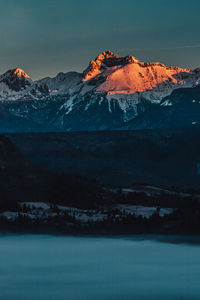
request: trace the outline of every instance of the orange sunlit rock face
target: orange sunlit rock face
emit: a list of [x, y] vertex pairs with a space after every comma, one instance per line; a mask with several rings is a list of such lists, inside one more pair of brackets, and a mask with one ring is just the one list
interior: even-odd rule
[[120, 57], [110, 51], [106, 51], [108, 52], [104, 52], [98, 55], [96, 59], [91, 61], [88, 68], [84, 71], [84, 76], [83, 81], [85, 81], [89, 80], [93, 78], [107, 68], [116, 66], [123, 65], [130, 63], [139, 62], [136, 58], [132, 56]]
[[25, 73], [22, 69], [18, 68], [16, 68], [13, 73], [13, 76], [16, 76], [20, 78], [20, 77], [29, 78], [31, 77]]
[[88, 81], [95, 78], [97, 81], [99, 77], [103, 82], [97, 87], [97, 92], [107, 92], [108, 94], [123, 93], [130, 93], [143, 92], [154, 88], [165, 82], [169, 82], [171, 84], [184, 84], [183, 77], [184, 79], [185, 74], [190, 74], [192, 70], [175, 67], [167, 67], [163, 64], [159, 63], [145, 63], [141, 62], [132, 56], [120, 57], [116, 55], [109, 51], [107, 51], [97, 56], [95, 60], [90, 62], [89, 66], [83, 74], [83, 81]]
[[136, 63], [137, 64], [130, 64], [118, 69], [111, 74], [107, 77], [106, 81], [99, 86], [98, 91], [108, 91], [116, 93], [119, 92], [119, 93], [130, 92], [128, 93], [142, 92], [154, 88], [160, 84], [164, 82], [168, 82], [169, 81], [175, 83], [173, 84], [181, 83], [181, 78], [178, 78], [178, 74], [187, 72], [190, 73], [190, 70], [178, 68], [168, 68], [164, 66], [157, 64], [151, 64], [148, 66], [144, 66], [140, 64]]

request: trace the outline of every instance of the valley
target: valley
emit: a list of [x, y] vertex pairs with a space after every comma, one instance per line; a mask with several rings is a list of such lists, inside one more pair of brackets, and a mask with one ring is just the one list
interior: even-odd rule
[[175, 130], [152, 130], [120, 131], [80, 132], [63, 133], [35, 133], [5, 134], [17, 147], [25, 157], [42, 168], [52, 170], [53, 172], [69, 174], [79, 174], [95, 180], [109, 187], [128, 187], [136, 183], [141, 183], [159, 185], [170, 188], [174, 186], [181, 189], [199, 188], [200, 180], [199, 170], [200, 156], [199, 152], [200, 146], [200, 130], [198, 126], [191, 128], [182, 128]]
[[[141, 233], [184, 234], [188, 233], [199, 234], [200, 199], [198, 166], [199, 158], [199, 128], [195, 130], [181, 129], [175, 132], [167, 131], [126, 131], [104, 132], [40, 133], [19, 133], [2, 135], [1, 140], [2, 150], [1, 154], [3, 167], [0, 171], [1, 185], [0, 220], [0, 230], [8, 232], [37, 232], [63, 234], [112, 234]], [[190, 137], [191, 143], [187, 142]]]

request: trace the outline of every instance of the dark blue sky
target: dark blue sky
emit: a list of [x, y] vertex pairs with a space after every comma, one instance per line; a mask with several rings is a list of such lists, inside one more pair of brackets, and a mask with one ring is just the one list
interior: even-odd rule
[[99, 52], [110, 50], [120, 55], [133, 55], [142, 61], [160, 61], [168, 65], [176, 65], [193, 68], [200, 66], [200, 0], [103, 0], [99, 1], [91, 0], [8, 0], [0, 0], [1, 4], [0, 17], [0, 38], [1, 42], [0, 51], [1, 62], [0, 67], [0, 73], [17, 66], [21, 67], [35, 79], [48, 75], [52, 76], [61, 71], [66, 72], [72, 70], [82, 71], [88, 64], [89, 60], [95, 58]]

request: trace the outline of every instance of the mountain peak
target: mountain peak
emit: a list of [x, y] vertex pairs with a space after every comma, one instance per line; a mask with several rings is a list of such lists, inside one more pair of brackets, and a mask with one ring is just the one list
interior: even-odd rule
[[121, 57], [115, 54], [110, 51], [106, 51], [98, 55], [95, 60], [90, 61], [88, 68], [83, 72], [83, 81], [86, 81], [92, 78], [97, 75], [103, 70], [107, 68], [112, 67], [134, 63], [139, 63], [139, 59], [138, 61], [134, 56], [129, 56]]
[[7, 72], [0, 76], [0, 83], [6, 84], [9, 89], [15, 92], [18, 92], [25, 89], [31, 85], [32, 83], [32, 81], [29, 75], [26, 74], [23, 70], [19, 68], [15, 68], [15, 69], [8, 70]]
[[11, 69], [6, 72], [2, 75], [0, 77], [0, 81], [5, 79], [16, 80], [18, 79], [23, 80], [31, 80], [30, 76], [21, 69], [21, 68], [18, 67], [14, 69]]
[[11, 72], [13, 76], [17, 76], [19, 78], [23, 77], [28, 79], [31, 77], [29, 75], [25, 73], [22, 69], [18, 68], [15, 68], [15, 69], [11, 71]]
[[109, 59], [114, 58], [118, 59], [119, 57], [119, 56], [115, 54], [110, 51], [105, 51], [107, 52], [103, 52], [101, 53], [96, 57], [95, 62], [100, 61], [98, 62], [103, 62], [105, 60]]
[[98, 55], [94, 62], [99, 63], [103, 63], [108, 67], [118, 65], [124, 65], [130, 63], [135, 63], [133, 62], [139, 63], [139, 59], [138, 61], [134, 56], [129, 56], [121, 57], [115, 54], [110, 51], [106, 51]]

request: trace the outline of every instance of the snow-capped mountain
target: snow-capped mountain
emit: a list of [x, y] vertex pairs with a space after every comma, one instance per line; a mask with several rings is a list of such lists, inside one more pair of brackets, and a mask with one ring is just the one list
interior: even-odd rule
[[10, 101], [23, 100], [39, 98], [46, 96], [49, 93], [48, 88], [45, 84], [38, 84], [33, 82], [29, 75], [26, 74], [22, 69], [18, 68], [10, 70], [7, 71], [7, 72], [0, 76], [0, 101], [5, 101], [3, 100]]
[[36, 84], [44, 86], [44, 85], [48, 86], [49, 93], [53, 95], [65, 95], [69, 93], [71, 88], [72, 88], [80, 82], [82, 78], [82, 74], [75, 72], [69, 72], [67, 73], [59, 72], [56, 77], [53, 78], [47, 77], [43, 79], [36, 81]]
[[145, 63], [141, 62], [132, 56], [120, 57], [109, 51], [101, 54], [93, 61], [91, 61], [88, 67], [83, 73], [81, 82], [70, 89], [69, 95], [66, 101], [59, 111], [56, 126], [63, 127], [67, 130], [92, 130], [122, 128], [128, 122], [134, 119], [142, 113], [144, 113], [149, 104], [160, 104], [163, 98], [171, 94], [172, 91], [178, 88], [191, 87], [198, 85], [200, 78], [200, 72], [196, 70], [184, 69], [176, 67], [167, 67], [163, 64], [159, 63]]
[[[173, 102], [174, 93], [178, 89], [183, 91], [187, 88], [193, 89], [199, 85], [200, 77], [200, 69], [193, 70], [176, 67], [168, 67], [161, 63], [147, 63], [141, 62], [133, 56], [120, 57], [112, 52], [108, 51], [97, 56], [82, 73], [72, 72], [64, 73], [60, 73], [54, 78], [49, 77], [33, 82], [29, 76], [22, 70], [18, 68], [7, 72], [0, 76], [0, 99], [4, 112], [40, 125], [50, 129], [67, 131], [74, 130], [136, 129], [167, 126], [166, 119], [166, 113], [168, 114], [167, 121], [170, 114], [174, 114], [174, 109], [180, 108], [181, 100], [178, 106]], [[173, 124], [177, 123], [173, 119]], [[179, 122], [175, 125], [179, 127]]]

